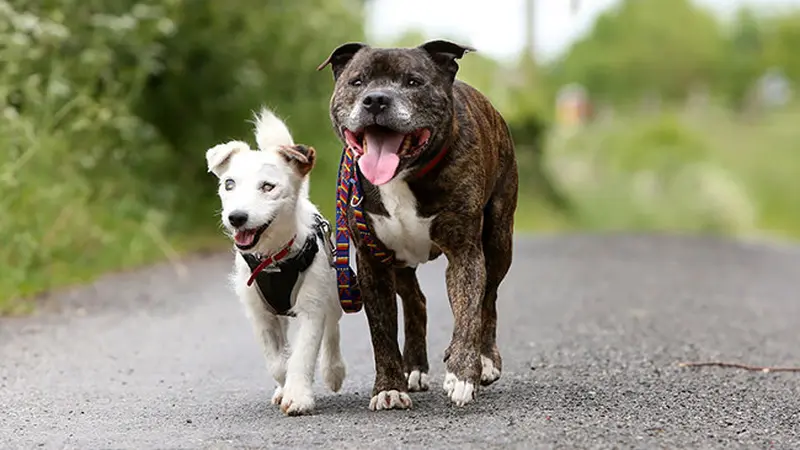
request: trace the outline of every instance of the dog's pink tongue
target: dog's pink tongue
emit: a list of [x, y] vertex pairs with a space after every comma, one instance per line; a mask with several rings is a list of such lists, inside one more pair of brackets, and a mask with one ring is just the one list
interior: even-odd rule
[[404, 138], [403, 134], [389, 131], [367, 130], [365, 134], [367, 146], [366, 153], [358, 159], [359, 167], [364, 176], [374, 185], [378, 186], [389, 182], [394, 176], [400, 161], [398, 154]]
[[236, 232], [234, 238], [236, 243], [240, 245], [245, 246], [251, 245], [255, 237], [255, 230], [244, 230]]

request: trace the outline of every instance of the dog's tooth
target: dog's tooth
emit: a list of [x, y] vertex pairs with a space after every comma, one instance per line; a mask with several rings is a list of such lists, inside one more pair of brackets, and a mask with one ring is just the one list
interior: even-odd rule
[[367, 140], [365, 137], [362, 141], [362, 150], [363, 154], [366, 154], [367, 152]]
[[407, 151], [411, 146], [411, 136], [407, 135], [408, 136], [405, 136], [402, 146], [402, 151]]

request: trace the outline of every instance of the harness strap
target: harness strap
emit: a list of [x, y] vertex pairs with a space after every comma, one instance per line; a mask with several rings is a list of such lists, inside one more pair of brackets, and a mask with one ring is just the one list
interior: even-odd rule
[[329, 237], [326, 233], [330, 226], [321, 215], [315, 214], [314, 219], [314, 232], [308, 236], [300, 250], [293, 257], [287, 258], [295, 241], [294, 237], [278, 252], [267, 257], [262, 257], [252, 254], [241, 254], [251, 270], [251, 275], [246, 285], [250, 286], [255, 282], [255, 287], [265, 307], [274, 314], [279, 315], [292, 316], [292, 294], [300, 275], [311, 266], [320, 248], [330, 250], [331, 245]]
[[253, 270], [247, 282], [247, 286], [251, 286], [261, 272], [266, 268], [270, 266], [274, 263], [278, 263], [288, 255], [295, 240], [294, 236], [283, 248], [283, 249], [273, 255], [263, 258], [259, 264]]

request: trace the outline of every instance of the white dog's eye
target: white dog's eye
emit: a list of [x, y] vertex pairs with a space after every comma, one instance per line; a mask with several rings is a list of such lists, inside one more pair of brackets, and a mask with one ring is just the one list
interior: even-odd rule
[[235, 186], [235, 182], [231, 179], [226, 179], [224, 183], [224, 187], [226, 191], [231, 191]]
[[260, 187], [260, 189], [264, 192], [269, 192], [274, 189], [275, 185], [268, 182], [263, 182]]

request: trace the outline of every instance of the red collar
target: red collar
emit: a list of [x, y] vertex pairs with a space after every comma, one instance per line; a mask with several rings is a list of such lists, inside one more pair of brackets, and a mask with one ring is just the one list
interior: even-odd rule
[[282, 260], [288, 255], [295, 240], [294, 236], [283, 248], [283, 249], [276, 253], [263, 259], [261, 263], [253, 270], [251, 275], [247, 282], [247, 286], [251, 286], [254, 281], [259, 273], [272, 264], [278, 262]]
[[425, 165], [416, 173], [416, 177], [419, 178], [423, 176], [433, 169], [446, 155], [448, 151], [448, 148], [445, 144], [441, 149], [437, 155]]

